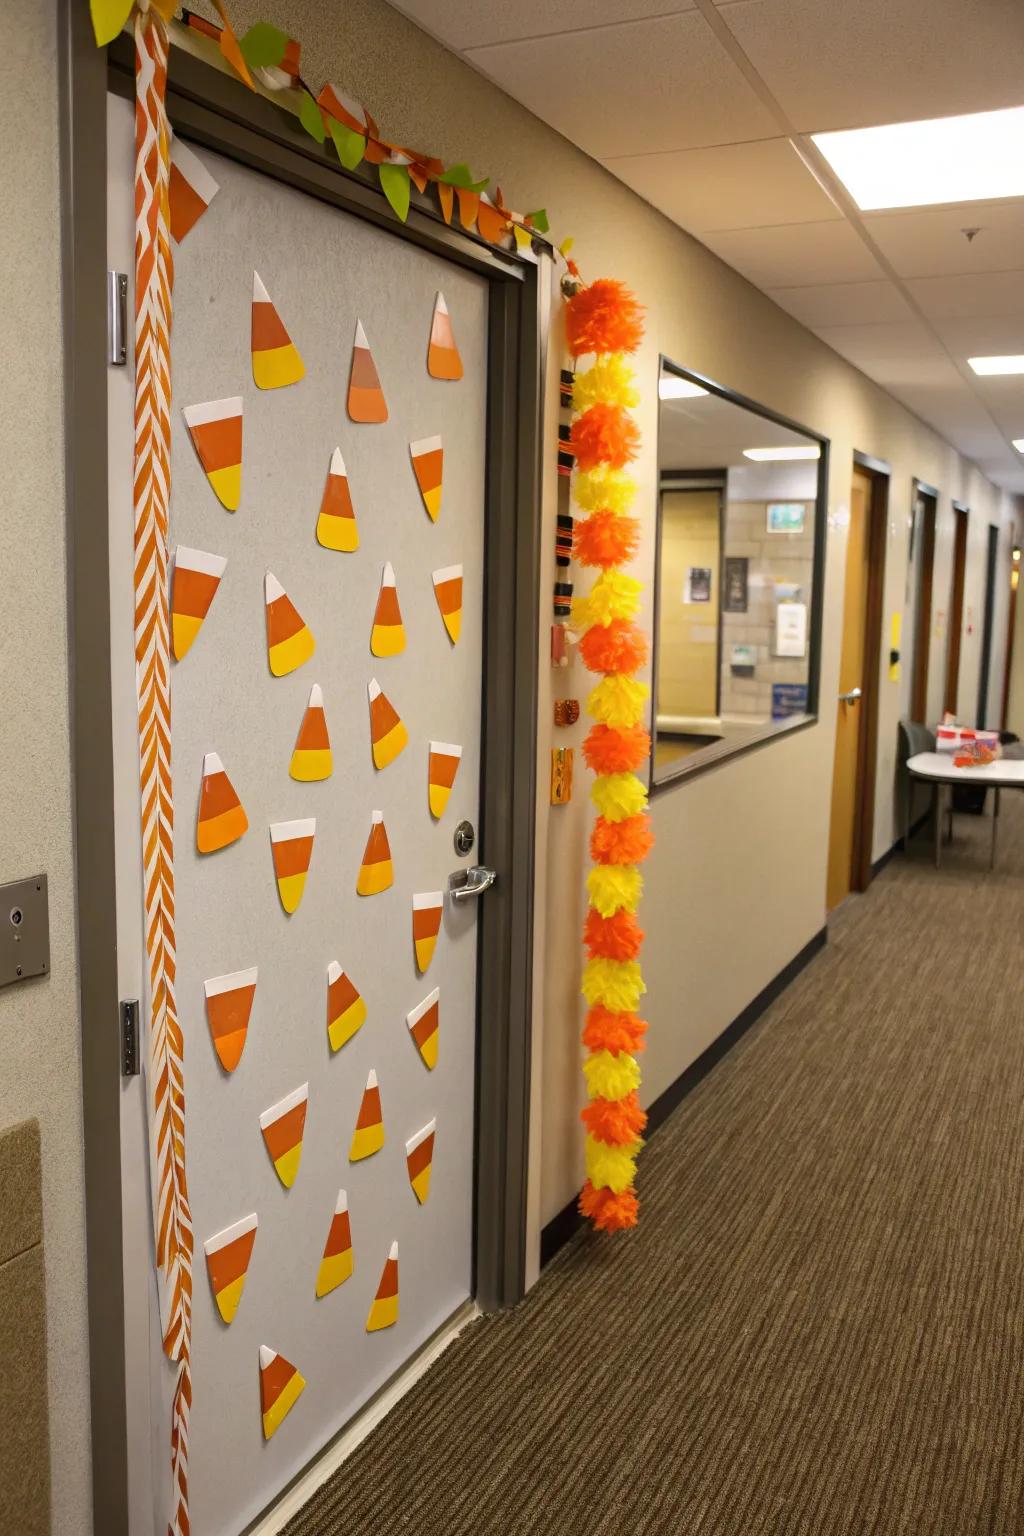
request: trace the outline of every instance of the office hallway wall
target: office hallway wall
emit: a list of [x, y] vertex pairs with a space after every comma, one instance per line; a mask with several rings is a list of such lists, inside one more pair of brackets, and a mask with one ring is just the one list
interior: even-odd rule
[[834, 916], [828, 947], [653, 1138], [641, 1161], [642, 1225], [612, 1242], [584, 1232], [562, 1251], [517, 1311], [480, 1320], [463, 1334], [292, 1523], [285, 1536], [490, 1535], [558, 1530], [585, 1536], [687, 1532], [689, 1536], [1018, 1536], [1024, 1496], [1024, 1429], [1018, 1409], [1024, 1360], [1024, 1289], [1020, 1284], [1020, 1234], [1024, 1218], [1024, 1064], [1020, 940], [1024, 925], [1024, 796], [1004, 794], [1000, 868], [986, 874], [988, 819], [957, 818], [957, 841], [936, 873], [926, 836]]

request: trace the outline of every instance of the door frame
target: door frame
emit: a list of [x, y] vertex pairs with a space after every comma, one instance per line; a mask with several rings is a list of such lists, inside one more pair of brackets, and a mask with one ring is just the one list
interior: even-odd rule
[[978, 697], [976, 713], [976, 726], [980, 729], [985, 728], [986, 722], [988, 695], [991, 678], [991, 666], [994, 626], [999, 548], [1001, 529], [999, 525], [990, 523], [988, 527], [986, 553], [984, 607], [982, 623], [981, 654]]
[[[489, 282], [485, 606], [488, 616], [482, 682], [484, 765], [478, 848], [502, 874], [480, 909], [478, 951], [478, 1026], [473, 1257], [474, 1295], [484, 1310], [513, 1305], [526, 1291], [538, 680], [540, 623], [541, 349], [539, 265], [445, 224], [414, 191], [407, 225], [398, 224], [367, 169], [348, 174], [286, 114], [230, 76], [172, 44], [167, 97], [170, 120], [186, 137], [476, 273]], [[96, 1531], [128, 1530], [128, 1447], [126, 1414], [120, 1113], [122, 1092], [117, 964], [112, 711], [110, 653], [105, 275], [107, 234], [106, 107], [108, 92], [134, 99], [134, 48], [124, 33], [105, 51], [95, 46], [88, 9], [77, 0], [59, 0], [62, 253], [69, 664], [76, 857], [76, 914], [80, 982], [90, 1358], [105, 1365], [91, 1371], [93, 1510]]]
[[959, 688], [966, 577], [969, 550], [970, 510], [966, 504], [953, 500], [954, 532], [952, 557], [949, 626], [946, 654], [946, 669], [943, 698], [943, 710], [956, 713]]
[[888, 514], [891, 468], [887, 462], [855, 450], [851, 467], [868, 474], [872, 487], [869, 507], [868, 550], [868, 588], [866, 598], [862, 696], [863, 723], [858, 744], [857, 781], [851, 863], [851, 891], [865, 891], [872, 878], [872, 847], [876, 792], [879, 704], [882, 669], [882, 635]]
[[[914, 631], [911, 664], [911, 686], [909, 704], [909, 718], [916, 722], [927, 723], [927, 704], [929, 676], [934, 574], [934, 554], [939, 490], [915, 477], [912, 482], [912, 516], [915, 520], [915, 534], [913, 555], [919, 554], [921, 562], [921, 583], [914, 591]], [[931, 504], [923, 512], [919, 528], [916, 523], [918, 503], [922, 498]], [[910, 579], [914, 578], [912, 557]]]
[[1000, 718], [1000, 731], [1006, 731], [1012, 669], [1016, 619], [1016, 613], [1022, 555], [1016, 523], [1012, 529], [1011, 564], [1009, 585], [1005, 659]]

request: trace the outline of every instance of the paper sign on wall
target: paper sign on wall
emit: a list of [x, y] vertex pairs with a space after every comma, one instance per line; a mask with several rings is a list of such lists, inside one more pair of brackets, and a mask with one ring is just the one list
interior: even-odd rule
[[807, 640], [807, 607], [805, 603], [790, 601], [780, 601], [776, 607], [775, 655], [779, 657], [802, 658], [806, 656]]

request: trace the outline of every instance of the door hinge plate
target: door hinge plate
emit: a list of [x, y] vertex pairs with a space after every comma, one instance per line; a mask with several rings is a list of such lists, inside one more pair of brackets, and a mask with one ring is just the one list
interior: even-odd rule
[[137, 999], [122, 1000], [120, 1005], [121, 1025], [121, 1064], [122, 1076], [127, 1077], [138, 1075], [140, 1070], [139, 1055], [139, 1004]]
[[113, 366], [125, 366], [127, 361], [127, 315], [128, 277], [126, 273], [108, 270], [107, 299], [108, 363]]

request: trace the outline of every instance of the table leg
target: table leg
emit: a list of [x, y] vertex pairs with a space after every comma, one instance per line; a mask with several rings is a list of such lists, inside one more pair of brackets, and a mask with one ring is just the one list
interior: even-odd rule
[[935, 869], [940, 869], [940, 861], [942, 830], [942, 812], [941, 803], [943, 786], [937, 782], [933, 785], [934, 856]]
[[990, 860], [990, 870], [995, 868], [997, 849], [997, 834], [1000, 805], [1000, 789], [997, 785], [994, 790]]

